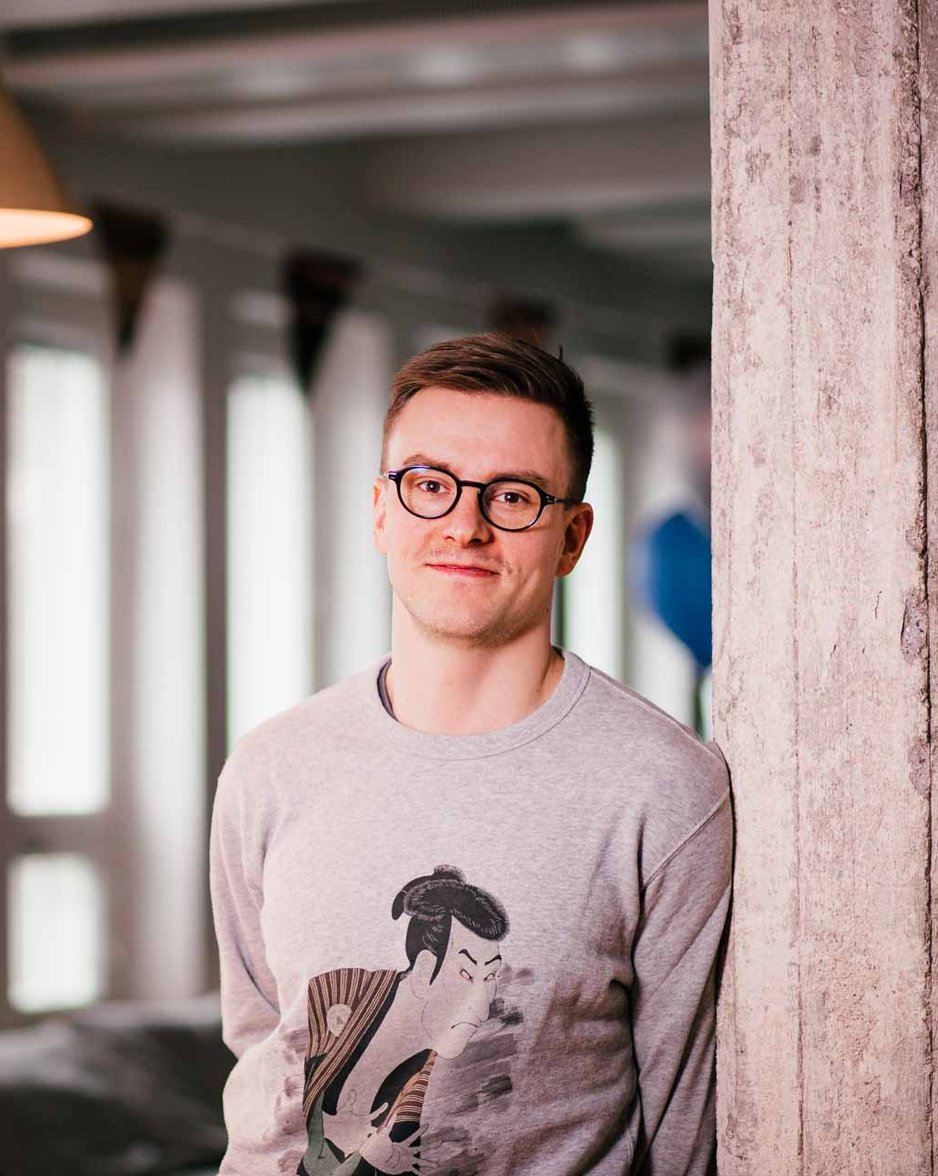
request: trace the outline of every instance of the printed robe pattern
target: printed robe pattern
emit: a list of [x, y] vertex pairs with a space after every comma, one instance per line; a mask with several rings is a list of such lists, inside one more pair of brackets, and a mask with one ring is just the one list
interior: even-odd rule
[[[357, 968], [344, 968], [309, 979], [307, 1000], [309, 1041], [303, 1104], [310, 1145], [299, 1172], [311, 1176], [327, 1173], [352, 1173], [363, 1161], [354, 1153], [345, 1161], [336, 1160], [323, 1133], [322, 1109], [325, 1092], [338, 1076], [387, 1002], [401, 974], [393, 969], [373, 971]], [[423, 1104], [436, 1055], [431, 1049], [425, 1064], [404, 1085], [379, 1123], [386, 1128], [392, 1125], [419, 1125]], [[343, 1005], [351, 1011], [347, 1021], [338, 1034], [328, 1023], [329, 1010]]]

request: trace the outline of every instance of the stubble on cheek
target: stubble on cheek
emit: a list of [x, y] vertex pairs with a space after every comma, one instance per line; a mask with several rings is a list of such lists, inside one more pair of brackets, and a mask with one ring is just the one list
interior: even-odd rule
[[486, 597], [490, 587], [476, 581], [461, 582], [429, 569], [421, 568], [397, 576], [392, 570], [391, 579], [395, 594], [419, 631], [431, 639], [463, 640], [476, 648], [498, 648], [540, 624], [550, 611], [550, 597], [539, 603], [533, 600], [521, 602], [519, 586], [492, 585], [492, 596]]

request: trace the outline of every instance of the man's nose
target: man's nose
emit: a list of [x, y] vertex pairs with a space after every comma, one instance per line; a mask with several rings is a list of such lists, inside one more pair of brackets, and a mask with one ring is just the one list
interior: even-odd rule
[[468, 1003], [469, 1007], [467, 1011], [471, 1014], [471, 1018], [480, 1024], [488, 1019], [490, 1004], [489, 994], [484, 982], [478, 981], [472, 984]]
[[461, 543], [468, 543], [475, 539], [483, 540], [491, 536], [491, 527], [482, 514], [481, 509], [480, 492], [475, 488], [467, 487], [463, 491], [453, 510], [443, 518], [446, 537]]

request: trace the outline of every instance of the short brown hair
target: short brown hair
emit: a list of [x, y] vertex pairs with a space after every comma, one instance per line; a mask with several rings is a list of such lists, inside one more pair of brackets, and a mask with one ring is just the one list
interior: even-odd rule
[[426, 387], [439, 387], [457, 391], [493, 393], [527, 399], [553, 408], [562, 419], [567, 433], [572, 472], [568, 496], [580, 502], [584, 497], [593, 454], [593, 414], [580, 377], [566, 362], [523, 340], [496, 331], [444, 341], [428, 348], [407, 361], [393, 378], [391, 397], [384, 423], [382, 450], [384, 454], [394, 421], [410, 399]]

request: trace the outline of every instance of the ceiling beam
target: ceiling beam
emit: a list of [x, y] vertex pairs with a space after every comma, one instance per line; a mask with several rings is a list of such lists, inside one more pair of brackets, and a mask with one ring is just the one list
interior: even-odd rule
[[374, 196], [390, 206], [435, 216], [506, 222], [678, 205], [710, 200], [709, 118], [706, 109], [696, 113], [575, 126], [506, 131], [373, 144], [368, 153], [362, 181]]
[[600, 216], [580, 218], [576, 221], [575, 228], [578, 235], [583, 241], [619, 250], [675, 249], [709, 247], [711, 236], [711, 215], [708, 201], [702, 200], [698, 203], [678, 202], [672, 206], [658, 204], [652, 209], [641, 209], [639, 214], [621, 212]]
[[111, 84], [161, 82], [169, 84], [196, 74], [215, 73], [267, 65], [280, 69], [301, 63], [333, 66], [340, 62], [355, 63], [364, 57], [411, 56], [421, 50], [454, 45], [503, 48], [512, 43], [522, 46], [537, 40], [623, 35], [636, 37], [662, 31], [699, 36], [707, 29], [707, 5], [696, 0], [675, 0], [665, 3], [591, 5], [480, 16], [401, 21], [263, 35], [217, 37], [137, 47], [23, 52], [8, 55], [3, 72], [6, 85], [16, 92], [35, 95], [53, 94], [60, 100], [85, 88], [97, 89]]
[[648, 71], [631, 78], [558, 78], [535, 83], [448, 88], [425, 87], [407, 92], [390, 91], [339, 97], [322, 96], [286, 101], [258, 101], [183, 106], [169, 111], [139, 111], [119, 116], [107, 111], [106, 126], [115, 132], [182, 143], [265, 143], [299, 141], [308, 142], [455, 131], [461, 134], [480, 128], [540, 124], [560, 125], [595, 118], [633, 117], [683, 109], [706, 109], [708, 77], [705, 67]]

